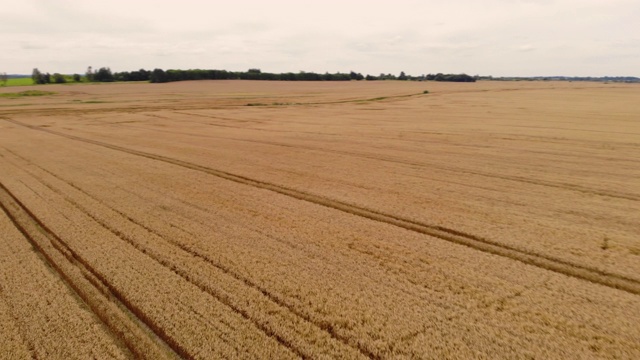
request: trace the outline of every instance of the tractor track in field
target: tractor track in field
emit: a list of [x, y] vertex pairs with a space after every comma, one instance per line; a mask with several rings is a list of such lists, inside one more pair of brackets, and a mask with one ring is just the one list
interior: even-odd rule
[[622, 193], [598, 189], [593, 189], [578, 185], [558, 183], [539, 179], [534, 180], [519, 176], [498, 175], [462, 169], [454, 167], [432, 164], [428, 164], [397, 159], [389, 156], [363, 154], [354, 152], [319, 148], [308, 146], [303, 146], [284, 144], [275, 142], [230, 138], [223, 138], [230, 140], [258, 143], [269, 145], [324, 152], [336, 153], [337, 154], [374, 160], [392, 163], [416, 166], [423, 168], [438, 168], [443, 170], [498, 179], [526, 183], [534, 185], [556, 188], [594, 195], [616, 198], [634, 201], [640, 201], [640, 196], [632, 194]]
[[[74, 184], [9, 150], [4, 149], [10, 153], [71, 187], [119, 216], [123, 219], [154, 236], [170, 244], [176, 249], [202, 261], [260, 294], [273, 304], [315, 327], [336, 341], [352, 349], [363, 357], [376, 358], [375, 354], [361, 346], [351, 344], [347, 338], [339, 334], [325, 324], [319, 323], [307, 315], [293, 308], [278, 296], [251, 280], [243, 276], [227, 266], [216, 261], [200, 251], [193, 249], [186, 245], [171, 239], [107, 204]], [[252, 323], [258, 329], [303, 359], [313, 357], [292, 343], [294, 339], [288, 339], [263, 321], [254, 318], [248, 309], [244, 309], [227, 296], [221, 291], [215, 291], [207, 284], [194, 278], [182, 264], [174, 262], [167, 258], [163, 258], [150, 249], [136, 241], [135, 236], [130, 236], [126, 234], [116, 226], [111, 225], [96, 215], [90, 210], [60, 190], [45, 182], [38, 176], [27, 170], [23, 170], [50, 190], [62, 197], [80, 211], [104, 228], [142, 253], [150, 257], [164, 267], [168, 268], [185, 280], [216, 299], [233, 311]]]
[[190, 358], [187, 352], [169, 338], [152, 323], [132, 304], [124, 297], [99, 273], [84, 259], [75, 252], [43, 223], [12, 193], [0, 182], [0, 207], [7, 215], [16, 227], [36, 250], [42, 258], [60, 277], [88, 306], [91, 310], [111, 331], [114, 337], [123, 343], [130, 352], [139, 358], [157, 359]]
[[[321, 329], [326, 330], [326, 324], [314, 320], [302, 312], [296, 310], [286, 303], [286, 298], [279, 294], [273, 293], [267, 288], [260, 285], [219, 261], [213, 259], [204, 251], [197, 250], [179, 242], [173, 241], [170, 236], [154, 229], [149, 225], [135, 219], [113, 206], [106, 203], [96, 196], [84, 190], [79, 186], [46, 169], [26, 158], [8, 149], [0, 147], [9, 153], [61, 181], [96, 202], [125, 219], [167, 242], [174, 244], [178, 248], [197, 258], [202, 258], [210, 265], [243, 282], [251, 288], [255, 288], [270, 300], [303, 319]], [[114, 187], [138, 199], [142, 202], [147, 202], [152, 200], [113, 182], [108, 182]], [[285, 244], [291, 247], [292, 243], [262, 231], [258, 227], [250, 229], [257, 234]], [[184, 201], [178, 197], [173, 197], [185, 206], [207, 213], [209, 209]], [[378, 258], [365, 251], [349, 247], [352, 251], [375, 260]], [[200, 236], [174, 225], [170, 226], [192, 237]], [[199, 219], [188, 218], [194, 222], [205, 227], [211, 225]], [[173, 216], [185, 216], [180, 212], [169, 208], [163, 211], [173, 212]], [[35, 178], [42, 179], [39, 175], [26, 171]], [[88, 212], [87, 208], [79, 204], [84, 212]], [[61, 195], [66, 193], [49, 188]], [[152, 190], [143, 184], [139, 184], [139, 186]], [[435, 300], [426, 298], [423, 300], [432, 302]], [[335, 333], [327, 329], [331, 335]], [[399, 287], [398, 291], [405, 291]], [[117, 173], [111, 172], [114, 177]], [[340, 334], [334, 334], [337, 338]]]
[[510, 259], [575, 278], [588, 281], [634, 294], [640, 295], [640, 281], [615, 274], [537, 253], [524, 251], [520, 249], [445, 227], [426, 224], [379, 211], [358, 206], [282, 186], [219, 170], [177, 159], [136, 150], [95, 140], [88, 139], [26, 124], [11, 119], [3, 118], [7, 121], [28, 128], [122, 152], [159, 161], [202, 172], [238, 183], [275, 192], [287, 196], [361, 217], [395, 226], [407, 230], [441, 239], [446, 241]]
[[[599, 196], [635, 201], [640, 201], [639, 195], [600, 189], [595, 189], [583, 186], [572, 184], [561, 183], [539, 179], [532, 179], [520, 176], [499, 175], [449, 166], [444, 166], [439, 164], [410, 161], [399, 159], [392, 156], [387, 156], [379, 154], [371, 154], [301, 145], [294, 145], [271, 141], [241, 139], [230, 137], [206, 135], [172, 131], [171, 133], [178, 133], [189, 136], [245, 142], [274, 146], [335, 154], [396, 164], [416, 166], [422, 168], [436, 169], [490, 178], [525, 183], [534, 185], [554, 188]], [[165, 130], [138, 126], [127, 126], [134, 128], [160, 132], [170, 132]], [[224, 127], [241, 128], [227, 125], [215, 125]]]
[[539, 179], [531, 179], [520, 176], [500, 175], [493, 174], [437, 164], [403, 160], [392, 157], [379, 154], [369, 154], [349, 151], [330, 149], [326, 149], [317, 147], [286, 144], [270, 141], [255, 140], [231, 138], [227, 137], [215, 137], [228, 140], [255, 143], [283, 147], [330, 153], [397, 164], [416, 166], [422, 168], [435, 168], [448, 171], [479, 176], [503, 180], [526, 183], [538, 186], [550, 187], [587, 194], [633, 201], [640, 201], [640, 196], [633, 194], [612, 191], [600, 189], [595, 189], [583, 186], [572, 184], [567, 184]]

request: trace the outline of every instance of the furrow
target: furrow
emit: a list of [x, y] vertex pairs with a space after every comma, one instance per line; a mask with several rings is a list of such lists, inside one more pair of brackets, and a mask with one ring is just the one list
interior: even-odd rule
[[[23, 169], [52, 191], [63, 197], [76, 208], [84, 213], [94, 221], [151, 258], [163, 266], [167, 267], [187, 281], [214, 297], [247, 320], [251, 322], [260, 330], [280, 343], [302, 358], [311, 358], [314, 354], [295, 345], [296, 339], [286, 336], [286, 332], [278, 331], [283, 324], [270, 324], [266, 321], [258, 319], [248, 310], [241, 307], [231, 298], [223, 292], [214, 289], [180, 261], [173, 261], [162, 253], [141, 243], [139, 237], [127, 235], [124, 230], [113, 226], [97, 216], [89, 209], [82, 205], [29, 171]], [[270, 309], [274, 306], [291, 314], [306, 322], [309, 327], [314, 327], [316, 332], [324, 333], [326, 337], [343, 344], [347, 348], [352, 349], [350, 357], [363, 357], [374, 358], [374, 354], [364, 347], [351, 344], [347, 338], [337, 333], [326, 325], [319, 323], [308, 316], [292, 308], [267, 289], [240, 275], [232, 269], [217, 262], [201, 252], [177, 241], [170, 239], [151, 228], [137, 221], [126, 214], [108, 205], [79, 187], [51, 172], [10, 151], [13, 155], [26, 161], [86, 196], [145, 232], [155, 241], [159, 239], [182, 251], [186, 258], [191, 257], [198, 259], [204, 264], [211, 266], [233, 279], [250, 288], [271, 302]], [[309, 329], [296, 329], [303, 333]], [[341, 354], [337, 353], [336, 356], [345, 355], [345, 351]]]
[[111, 330], [137, 358], [160, 359], [172, 359], [187, 355], [179, 351], [175, 351], [162, 340], [153, 333], [140, 317], [136, 315], [136, 311], [123, 301], [103, 279], [56, 235], [52, 232], [23, 204], [0, 182], [0, 206], [15, 225], [47, 262], [90, 308]]
[[[464, 169], [456, 167], [444, 166], [437, 164], [402, 160], [389, 156], [378, 154], [373, 155], [369, 154], [349, 151], [331, 149], [309, 146], [287, 144], [270, 141], [243, 139], [230, 137], [206, 135], [183, 132], [178, 133], [189, 136], [220, 139], [289, 148], [309, 150], [335, 154], [396, 164], [416, 166], [422, 168], [437, 169], [472, 175], [517, 182], [572, 191], [587, 194], [605, 197], [636, 201], [640, 201], [640, 196], [633, 194], [600, 189], [595, 189], [574, 184], [566, 184], [538, 179], [532, 179], [519, 176], [500, 175]], [[147, 131], [163, 132], [175, 134], [177, 132], [140, 126], [126, 126]], [[242, 127], [216, 124], [218, 126], [242, 129]], [[197, 115], [183, 112], [175, 112], [180, 114]], [[250, 129], [253, 130], [265, 130], [263, 129]], [[194, 122], [200, 124], [205, 124], [200, 122]]]
[[588, 267], [583, 266], [547, 256], [522, 250], [441, 226], [430, 225], [402, 218], [396, 216], [289, 188], [279, 185], [262, 181], [191, 163], [181, 160], [127, 148], [120, 146], [67, 134], [43, 128], [36, 127], [13, 120], [5, 118], [7, 121], [33, 129], [75, 140], [130, 154], [164, 162], [210, 174], [234, 182], [268, 190], [294, 198], [341, 211], [354, 215], [385, 223], [419, 233], [439, 238], [450, 242], [514, 260], [551, 271], [628, 292], [633, 294], [640, 295], [640, 281]]
[[640, 201], [640, 196], [632, 194], [616, 192], [599, 189], [593, 189], [579, 185], [569, 184], [565, 184], [537, 179], [535, 180], [517, 176], [498, 175], [468, 170], [447, 166], [443, 166], [435, 164], [427, 164], [416, 162], [398, 160], [388, 156], [362, 154], [353, 152], [319, 148], [304, 146], [280, 144], [275, 142], [228, 138], [230, 140], [242, 141], [266, 144], [269, 145], [295, 148], [299, 148], [316, 151], [327, 152], [356, 157], [392, 163], [424, 167], [434, 168], [461, 173], [524, 183], [541, 186], [550, 187], [573, 191], [587, 194], [636, 201]]
[[[518, 176], [498, 175], [469, 170], [448, 166], [444, 166], [436, 164], [427, 164], [419, 162], [405, 161], [388, 156], [363, 154], [355, 152], [306, 146], [284, 144], [275, 142], [221, 137], [214, 137], [217, 138], [236, 141], [255, 143], [289, 148], [310, 150], [368, 159], [396, 164], [416, 166], [423, 168], [428, 166], [431, 169], [437, 169], [498, 179], [525, 183], [540, 186], [550, 187], [578, 192], [586, 194], [636, 201], [640, 201], [640, 196], [632, 194], [611, 191], [599, 189], [595, 189], [573, 184], [565, 184], [538, 179], [536, 180]], [[198, 135], [184, 133], [188, 135]], [[151, 130], [159, 130], [157, 129], [148, 129]]]
[[[305, 358], [305, 354], [298, 349], [292, 346], [290, 342], [280, 336], [272, 330], [255, 321], [247, 312], [231, 303], [226, 299], [213, 292], [205, 285], [193, 279], [193, 275], [179, 263], [174, 263], [160, 256], [150, 249], [138, 243], [136, 240], [92, 213], [91, 210], [84, 207], [77, 202], [67, 197], [62, 193], [48, 184], [43, 183], [48, 188], [62, 196], [84, 214], [119, 238], [133, 246], [137, 250], [149, 256], [161, 265], [170, 269], [186, 281], [193, 284], [199, 288], [204, 292], [213, 296], [227, 306], [232, 310], [253, 323], [257, 328], [268, 336], [273, 338], [283, 346], [289, 349], [301, 358]], [[119, 215], [135, 225], [139, 225], [130, 218], [125, 215], [120, 213]], [[192, 252], [187, 252], [191, 255], [201, 258], [202, 257]], [[143, 227], [147, 231], [151, 234], [155, 232]], [[184, 250], [183, 246], [178, 248]]]

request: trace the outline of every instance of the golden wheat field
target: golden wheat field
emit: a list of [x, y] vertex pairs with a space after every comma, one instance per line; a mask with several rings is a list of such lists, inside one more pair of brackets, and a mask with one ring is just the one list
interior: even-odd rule
[[54, 94], [38, 97], [0, 97], [0, 358], [77, 359], [97, 358], [290, 359], [595, 358], [640, 359], [640, 85], [554, 82], [479, 82], [471, 84], [419, 82], [299, 82], [202, 81], [165, 84], [55, 85], [45, 87]]

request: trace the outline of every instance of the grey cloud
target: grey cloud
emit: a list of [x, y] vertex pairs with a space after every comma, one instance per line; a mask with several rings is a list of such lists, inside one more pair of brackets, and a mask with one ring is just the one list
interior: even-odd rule
[[48, 49], [49, 47], [48, 45], [42, 44], [26, 43], [22, 43], [20, 46], [21, 49], [28, 50], [37, 50]]
[[622, 75], [639, 75], [637, 64], [640, 57], [637, 17], [640, 12], [640, 4], [635, 0], [506, 0], [434, 2], [411, 0], [380, 1], [367, 4], [330, 0], [322, 2], [302, 2], [279, 0], [267, 3], [241, 0], [221, 6], [207, 1], [183, 0], [179, 3], [147, 0], [113, 0], [108, 3], [91, 0], [21, 0], [0, 23], [0, 40], [10, 52], [3, 60], [1, 72], [23, 73], [38, 65], [51, 72], [79, 72], [90, 64], [110, 67], [115, 71], [159, 67], [185, 68], [208, 67], [239, 69], [249, 66], [271, 71], [356, 71], [373, 74], [380, 73], [465, 72], [498, 75], [520, 75], [549, 73], [571, 75], [603, 75], [599, 71]]
[[516, 50], [522, 52], [528, 52], [536, 50], [536, 49], [533, 45], [529, 44], [525, 44], [517, 47]]

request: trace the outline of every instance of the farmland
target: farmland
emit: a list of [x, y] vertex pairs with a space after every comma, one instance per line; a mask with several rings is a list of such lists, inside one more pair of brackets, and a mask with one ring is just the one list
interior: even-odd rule
[[640, 358], [640, 85], [550, 82], [480, 82], [469, 84], [382, 81], [337, 83], [317, 82], [200, 81], [165, 84], [47, 85], [43, 97], [0, 97], [0, 331], [2, 356], [10, 358], [344, 358]]
[[9, 78], [7, 82], [6, 81], [6, 86], [24, 86], [33, 85], [33, 80], [29, 77], [22, 77], [20, 78]]

